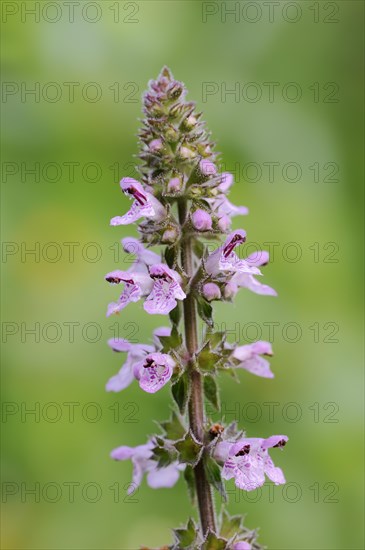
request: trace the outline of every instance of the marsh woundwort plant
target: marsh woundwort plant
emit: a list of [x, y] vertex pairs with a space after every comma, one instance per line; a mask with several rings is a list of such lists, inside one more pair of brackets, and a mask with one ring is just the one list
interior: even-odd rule
[[[124, 286], [118, 301], [109, 304], [107, 315], [119, 314], [129, 303], [144, 300], [143, 309], [150, 315], [158, 314], [169, 315], [170, 325], [155, 329], [152, 344], [131, 343], [123, 339], [111, 339], [108, 344], [115, 351], [127, 354], [123, 368], [107, 382], [107, 391], [119, 392], [136, 380], [143, 392], [153, 394], [169, 383], [175, 405], [170, 418], [160, 424], [160, 433], [150, 437], [145, 444], [135, 447], [122, 446], [112, 450], [111, 457], [117, 460], [131, 459], [133, 466], [133, 487], [138, 486], [146, 472], [148, 484], [153, 488], [174, 486], [181, 473], [187, 482], [189, 493], [199, 510], [200, 525], [190, 518], [185, 527], [174, 530], [174, 541], [167, 549], [233, 550], [258, 549], [257, 533], [246, 528], [239, 516], [230, 517], [224, 506], [216, 519], [212, 490], [216, 490], [225, 498], [224, 480], [234, 478], [236, 486], [243, 491], [251, 491], [263, 485], [266, 476], [275, 484], [286, 483], [282, 470], [274, 465], [269, 453], [269, 448], [282, 448], [289, 439], [283, 435], [275, 435], [268, 438], [249, 438], [235, 425], [214, 424], [205, 416], [205, 402], [219, 410], [219, 393], [217, 375], [226, 373], [235, 375], [239, 368], [258, 376], [272, 378], [273, 374], [266, 356], [272, 355], [271, 343], [262, 341], [240, 346], [228, 343], [225, 333], [213, 331], [212, 302], [217, 301], [231, 302], [241, 287], [259, 294], [276, 296], [275, 290], [256, 279], [261, 275], [260, 267], [268, 263], [268, 255], [265, 251], [240, 259], [234, 250], [246, 240], [245, 230], [231, 230], [231, 217], [246, 215], [248, 208], [234, 205], [226, 198], [234, 178], [229, 172], [219, 173], [217, 166], [217, 154], [194, 103], [187, 102], [185, 85], [174, 79], [169, 69], [164, 68], [157, 79], [149, 83], [149, 88], [143, 97], [144, 119], [139, 135], [140, 182], [127, 176], [120, 181], [121, 189], [132, 201], [131, 209], [125, 214], [111, 219], [112, 226], [138, 223], [139, 239], [126, 238], [121, 241], [124, 251], [135, 255], [135, 262], [126, 270], [116, 270], [107, 274], [106, 279], [109, 283]], [[203, 339], [198, 338], [198, 315], [206, 326]], [[159, 247], [159, 253], [151, 250], [153, 246]]]

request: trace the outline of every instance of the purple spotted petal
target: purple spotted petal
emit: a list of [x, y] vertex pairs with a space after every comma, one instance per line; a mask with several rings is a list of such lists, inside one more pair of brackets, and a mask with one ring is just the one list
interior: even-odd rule
[[155, 393], [168, 383], [172, 375], [175, 362], [169, 355], [156, 352], [148, 355], [145, 359], [142, 367], [139, 372], [140, 376], [139, 382], [141, 389], [149, 393]]
[[123, 178], [120, 183], [123, 192], [130, 197], [135, 199], [129, 211], [123, 216], [117, 216], [113, 218], [110, 223], [112, 225], [126, 225], [134, 222], [143, 217], [150, 218], [157, 221], [162, 219], [166, 216], [166, 212], [162, 204], [152, 195], [145, 190], [140, 182], [131, 178]]
[[235, 272], [254, 274], [261, 274], [260, 270], [256, 267], [249, 264], [244, 260], [240, 260], [234, 251], [236, 246], [245, 242], [246, 236], [245, 232], [242, 230], [236, 230], [228, 236], [224, 244], [211, 254], [208, 257], [205, 263], [205, 267], [207, 272], [212, 275], [216, 275], [220, 272], [226, 272], [237, 273]]
[[136, 302], [143, 296], [149, 293], [152, 287], [153, 283], [148, 274], [135, 272], [129, 272], [115, 271], [107, 274], [106, 279], [113, 284], [124, 282], [125, 284], [124, 289], [117, 303], [114, 302], [109, 304], [107, 311], [107, 317], [113, 314], [118, 313], [123, 309], [131, 302]]
[[123, 309], [131, 302], [135, 302], [139, 300], [143, 294], [140, 287], [138, 285], [134, 285], [126, 284], [124, 289], [119, 299], [118, 303], [109, 303], [107, 311], [107, 317], [113, 314], [118, 313]]
[[177, 273], [163, 264], [158, 264], [150, 267], [150, 277], [155, 280], [152, 291], [144, 303], [144, 309], [151, 314], [167, 314], [176, 307], [177, 303], [176, 299], [183, 300], [186, 296], [179, 283], [179, 277]]
[[273, 446], [278, 447], [285, 445], [287, 438], [286, 436], [273, 436], [265, 440], [261, 438], [244, 438], [231, 445], [222, 470], [222, 478], [227, 479], [234, 478], [236, 486], [246, 491], [250, 491], [262, 486], [265, 481], [265, 475], [276, 484], [286, 483], [282, 470], [274, 465], [272, 460], [268, 453], [268, 448]]

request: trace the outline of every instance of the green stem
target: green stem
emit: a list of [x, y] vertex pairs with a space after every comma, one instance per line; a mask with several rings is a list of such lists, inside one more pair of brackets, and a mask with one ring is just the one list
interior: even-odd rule
[[[193, 294], [194, 289], [190, 288], [184, 301], [185, 344], [190, 357], [188, 364], [188, 370], [190, 377], [191, 387], [191, 391], [188, 408], [189, 412], [189, 423], [191, 431], [199, 441], [204, 442], [204, 405], [202, 387], [202, 376], [195, 368], [193, 359], [199, 345], [198, 338], [196, 310], [196, 306]], [[194, 469], [196, 491], [198, 500], [200, 519], [203, 536], [207, 533], [209, 529], [215, 532], [215, 515], [211, 488], [206, 477], [203, 460], [201, 459]], [[182, 266], [190, 279], [193, 275], [193, 256], [191, 244], [191, 238], [183, 235], [181, 251]], [[186, 219], [187, 206], [186, 201], [181, 200], [178, 205], [179, 213], [179, 220], [182, 227]]]

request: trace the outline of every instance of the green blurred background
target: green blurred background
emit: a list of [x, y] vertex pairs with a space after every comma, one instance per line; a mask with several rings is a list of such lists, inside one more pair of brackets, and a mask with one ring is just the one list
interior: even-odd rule
[[[119, 319], [105, 319], [106, 304], [116, 298], [117, 291], [103, 282], [103, 274], [125, 264], [117, 254], [119, 238], [136, 234], [136, 228], [110, 228], [109, 217], [124, 213], [129, 203], [120, 193], [119, 178], [131, 174], [141, 107], [140, 97], [148, 82], [167, 63], [177, 78], [184, 81], [218, 143], [226, 169], [241, 165], [231, 200], [250, 207], [250, 217], [233, 221], [247, 230], [249, 242], [276, 243], [274, 259], [265, 270], [265, 282], [278, 289], [278, 299], [260, 297], [242, 290], [235, 304], [217, 307], [216, 321], [225, 325], [242, 344], [257, 337], [273, 340], [275, 380], [265, 380], [241, 372], [241, 385], [222, 379], [222, 400], [227, 411], [228, 421], [235, 415], [251, 437], [287, 433], [291, 443], [274, 457], [290, 483], [285, 490], [266, 485], [260, 493], [238, 494], [229, 483], [231, 513], [247, 513], [247, 525], [261, 528], [261, 542], [274, 549], [364, 549], [361, 522], [363, 512], [362, 441], [363, 410], [361, 285], [362, 185], [363, 2], [358, 1], [269, 3], [243, 2], [204, 3], [191, 1], [83, 2], [68, 4], [64, 2], [2, 2], [3, 110], [2, 174], [3, 298], [3, 483], [3, 549], [135, 549], [143, 544], [154, 547], [170, 543], [170, 528], [181, 524], [192, 512], [182, 479], [174, 489], [152, 490], [144, 483], [130, 503], [124, 490], [131, 477], [131, 463], [113, 463], [107, 455], [116, 445], [140, 445], [154, 429], [154, 420], [165, 420], [171, 403], [167, 387], [156, 395], [141, 394], [136, 383], [119, 395], [104, 392], [105, 381], [120, 368], [123, 357], [111, 353], [105, 342], [119, 326], [119, 335], [148, 343], [153, 328], [165, 324], [167, 319], [146, 316], [140, 303], [130, 305]], [[267, 163], [278, 163], [271, 182]], [[223, 94], [238, 85], [240, 97]], [[68, 496], [71, 482], [75, 486], [73, 503]], [[302, 171], [297, 182], [292, 164]], [[276, 82], [271, 98], [267, 82]], [[276, 323], [273, 339], [267, 323]], [[38, 406], [39, 416], [25, 413]], [[212, 95], [202, 95], [207, 82]], [[74, 406], [74, 419], [70, 422], [69, 409]], [[34, 487], [38, 495], [25, 494]], [[254, 177], [258, 165], [263, 173]], [[35, 256], [24, 252], [35, 248]]]

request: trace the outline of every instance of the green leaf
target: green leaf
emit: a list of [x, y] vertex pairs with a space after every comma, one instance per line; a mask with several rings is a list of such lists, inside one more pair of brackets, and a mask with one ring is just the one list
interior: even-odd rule
[[234, 516], [230, 516], [224, 509], [222, 512], [220, 534], [227, 539], [237, 534], [241, 531], [242, 527], [243, 518], [238, 515]]
[[195, 504], [196, 490], [195, 481], [195, 477], [193, 467], [188, 464], [185, 469], [184, 472], [184, 478], [187, 484], [189, 496], [191, 500], [192, 504]]
[[207, 536], [205, 540], [205, 541], [201, 547], [201, 550], [223, 550], [227, 549], [227, 540], [224, 539], [220, 537], [217, 537], [214, 533], [210, 531]]
[[201, 259], [204, 253], [204, 244], [199, 240], [194, 238], [193, 249], [196, 255], [199, 259]]
[[179, 440], [183, 438], [186, 432], [186, 429], [183, 424], [181, 417], [174, 411], [173, 411], [170, 419], [166, 421], [160, 423], [161, 428], [164, 430], [167, 439], [172, 440]]
[[210, 375], [206, 375], [203, 380], [204, 394], [207, 400], [212, 404], [214, 408], [218, 411], [220, 410], [218, 387], [214, 377]]
[[171, 349], [175, 349], [179, 348], [182, 344], [182, 337], [179, 333], [175, 325], [172, 329], [171, 334], [170, 336], [160, 336], [158, 337], [160, 341], [162, 346], [163, 346], [162, 353], [166, 353], [170, 351]]
[[184, 413], [188, 399], [189, 395], [189, 381], [187, 372], [184, 372], [177, 381], [173, 384], [171, 388], [173, 397], [179, 408], [180, 413]]
[[174, 326], [178, 326], [182, 316], [182, 306], [180, 301], [179, 301], [176, 306], [169, 314], [170, 319], [172, 323]]
[[192, 544], [196, 541], [198, 530], [196, 525], [194, 521], [190, 518], [186, 527], [184, 528], [174, 529], [174, 533], [177, 542], [179, 546], [178, 547], [179, 549], [190, 548]]
[[211, 372], [215, 371], [221, 358], [220, 355], [211, 351], [209, 342], [201, 350], [197, 355], [197, 361], [200, 371], [204, 373]]
[[203, 320], [206, 323], [210, 326], [213, 326], [213, 322], [212, 313], [213, 310], [211, 304], [206, 301], [202, 296], [198, 295], [196, 297], [198, 314]]
[[169, 268], [173, 269], [176, 264], [177, 258], [177, 251], [175, 246], [169, 246], [171, 247], [166, 247], [164, 255], [165, 257], [166, 262]]
[[187, 463], [193, 466], [197, 464], [201, 456], [203, 450], [203, 446], [194, 436], [191, 432], [188, 432], [182, 440], [177, 441], [174, 445], [179, 454], [179, 461], [182, 463]]
[[224, 484], [222, 480], [221, 473], [221, 469], [215, 460], [210, 456], [206, 456], [204, 460], [204, 465], [207, 478], [209, 483], [213, 485], [214, 487], [220, 494], [225, 502], [227, 499]]
[[153, 455], [153, 459], [157, 462], [157, 467], [160, 468], [165, 467], [169, 465], [177, 460], [177, 452], [173, 447], [165, 445], [165, 441], [163, 438], [155, 437], [157, 444], [152, 450]]
[[224, 342], [225, 338], [226, 337], [225, 332], [216, 332], [212, 333], [207, 333], [206, 338], [206, 342], [210, 344], [210, 349], [214, 349], [219, 346]]

